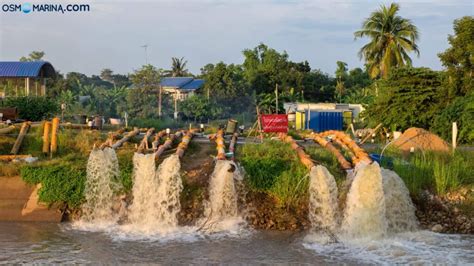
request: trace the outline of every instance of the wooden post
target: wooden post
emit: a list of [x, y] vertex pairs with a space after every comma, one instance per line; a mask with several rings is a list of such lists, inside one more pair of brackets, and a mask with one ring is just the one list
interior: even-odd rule
[[361, 145], [367, 141], [371, 136], [377, 132], [382, 125], [382, 123], [381, 123], [377, 125], [375, 129], [374, 127], [374, 131], [373, 129], [371, 133], [366, 136], [365, 137], [360, 143]]
[[23, 140], [30, 126], [30, 122], [24, 122], [22, 125], [21, 129], [17, 138], [12, 148], [11, 153], [11, 154], [15, 155], [18, 154], [20, 148]]
[[51, 122], [46, 121], [44, 124], [43, 141], [43, 143], [42, 152], [48, 154], [50, 150], [50, 141], [49, 134], [50, 136], [51, 126], [52, 126]]
[[457, 146], [457, 137], [458, 131], [457, 122], [453, 122], [452, 125], [452, 144], [453, 150], [455, 150]]
[[59, 127], [60, 119], [57, 117], [56, 117], [52, 119], [52, 123], [51, 138], [51, 154], [53, 154], [57, 152], [57, 146], [58, 148], [57, 140], [57, 136]]

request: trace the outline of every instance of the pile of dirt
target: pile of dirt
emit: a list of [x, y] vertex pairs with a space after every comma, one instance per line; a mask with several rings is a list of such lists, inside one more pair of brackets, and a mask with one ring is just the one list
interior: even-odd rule
[[397, 139], [393, 142], [393, 145], [403, 151], [409, 152], [412, 147], [416, 150], [425, 150], [446, 152], [450, 151], [450, 146], [442, 139], [438, 136], [424, 129], [420, 128], [413, 128], [408, 129]]

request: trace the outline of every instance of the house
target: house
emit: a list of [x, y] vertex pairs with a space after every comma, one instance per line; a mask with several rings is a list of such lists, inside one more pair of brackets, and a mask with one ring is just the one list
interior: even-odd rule
[[174, 99], [181, 101], [185, 99], [190, 96], [194, 95], [195, 91], [201, 88], [204, 84], [204, 80], [200, 79], [195, 79], [191, 77], [166, 77], [161, 79], [160, 84], [159, 84], [162, 89], [162, 93], [172, 94]]
[[4, 61], [0, 61], [0, 98], [23, 96], [46, 96], [46, 81], [50, 78], [55, 78], [56, 72], [53, 66], [48, 62], [44, 61], [24, 62], [14, 61], [8, 62]]

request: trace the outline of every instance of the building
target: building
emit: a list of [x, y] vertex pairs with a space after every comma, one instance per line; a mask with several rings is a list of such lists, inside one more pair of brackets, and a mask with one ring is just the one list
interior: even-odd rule
[[[315, 126], [319, 128], [318, 121], [312, 118], [316, 117], [325, 123], [329, 121], [342, 119], [343, 124], [347, 126], [359, 119], [359, 115], [365, 108], [360, 104], [331, 103], [307, 103], [289, 102], [284, 104], [284, 108], [289, 117], [289, 121], [295, 121], [295, 128], [298, 130], [311, 128]], [[326, 121], [324, 116], [333, 117]], [[336, 114], [340, 112], [340, 115]]]
[[191, 77], [166, 77], [161, 79], [160, 83], [160, 87], [162, 88], [163, 93], [171, 94], [173, 95], [173, 99], [181, 101], [185, 99], [190, 96], [194, 95], [195, 91], [201, 88], [204, 84], [204, 80], [200, 79], [195, 79]]
[[56, 72], [54, 68], [50, 63], [45, 61], [23, 62], [18, 62], [14, 61], [10, 62], [0, 61], [0, 98], [23, 96], [42, 96], [46, 95], [46, 81], [50, 78], [55, 78]]

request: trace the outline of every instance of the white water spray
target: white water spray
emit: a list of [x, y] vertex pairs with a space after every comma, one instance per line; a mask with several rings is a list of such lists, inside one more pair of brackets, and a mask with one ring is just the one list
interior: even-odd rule
[[119, 216], [113, 211], [114, 197], [114, 190], [117, 190], [119, 185], [115, 179], [119, 174], [119, 169], [118, 160], [114, 149], [108, 148], [102, 149], [104, 150], [96, 149], [92, 150], [89, 157], [87, 167], [87, 177], [85, 185], [85, 202], [82, 206], [83, 214], [80, 221], [97, 224], [113, 224], [117, 222]]
[[178, 225], [177, 215], [180, 210], [180, 194], [183, 188], [180, 173], [181, 166], [178, 155], [172, 155], [163, 161], [155, 172], [154, 154], [145, 155], [137, 154], [134, 157], [134, 173], [135, 180], [133, 190], [133, 201], [129, 212], [130, 224], [124, 226], [124, 230], [134, 233], [152, 234], [157, 233], [165, 233], [175, 231]]
[[310, 172], [309, 195], [309, 219], [313, 228], [317, 229], [333, 231], [337, 228], [337, 207], [338, 209], [337, 200], [338, 192], [337, 185], [334, 178], [324, 166], [318, 165], [319, 166], [312, 167]]
[[388, 224], [388, 231], [391, 233], [396, 233], [408, 231], [413, 231], [417, 229], [418, 223], [415, 214], [415, 208], [410, 198], [409, 192], [402, 179], [393, 171], [382, 168], [381, 171], [383, 178], [383, 187], [385, 199], [386, 213], [386, 217]]
[[244, 221], [238, 216], [237, 194], [234, 179], [241, 180], [241, 174], [239, 169], [233, 162], [224, 160], [217, 160], [215, 167], [209, 182], [209, 200], [205, 202], [204, 218], [197, 224], [201, 224], [201, 229], [210, 232], [229, 230], [235, 229], [235, 226]]
[[348, 239], [361, 238], [381, 238], [387, 233], [387, 223], [385, 207], [385, 200], [382, 181], [382, 174], [379, 165], [375, 162], [369, 164], [359, 164], [357, 167], [354, 180], [348, 193], [342, 226], [343, 237]]

